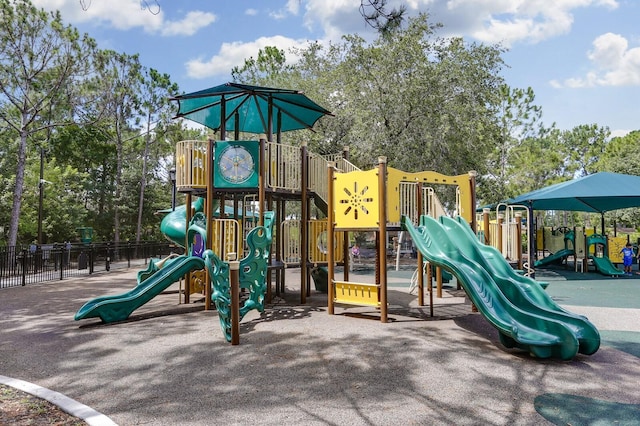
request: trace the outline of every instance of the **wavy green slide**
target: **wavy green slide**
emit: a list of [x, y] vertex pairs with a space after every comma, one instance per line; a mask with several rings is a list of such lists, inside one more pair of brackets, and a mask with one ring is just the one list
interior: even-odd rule
[[98, 317], [106, 323], [126, 320], [132, 312], [159, 294], [190, 271], [204, 269], [204, 259], [193, 256], [179, 256], [166, 263], [162, 269], [143, 281], [130, 291], [116, 295], [98, 297], [84, 304], [75, 315], [75, 320]]
[[467, 257], [471, 258], [490, 273], [501, 291], [513, 304], [532, 313], [544, 316], [560, 321], [572, 331], [578, 340], [580, 353], [590, 355], [596, 352], [600, 345], [600, 336], [598, 330], [586, 317], [567, 311], [555, 303], [538, 282], [529, 277], [518, 274], [509, 264], [495, 247], [480, 243], [467, 223], [463, 218], [458, 216], [457, 220], [443, 216], [438, 220], [444, 226], [452, 240], [456, 241], [459, 247]]
[[578, 339], [570, 328], [562, 322], [547, 315], [536, 312], [530, 312], [525, 308], [516, 305], [506, 297], [490, 273], [480, 264], [465, 254], [466, 249], [459, 246], [465, 244], [475, 244], [467, 241], [462, 243], [453, 241], [445, 227], [436, 220], [427, 216], [422, 216], [420, 225], [417, 229], [406, 216], [402, 218], [402, 227], [409, 232], [412, 239], [426, 260], [451, 272], [458, 280], [477, 309], [499, 332], [501, 342], [508, 347], [518, 347], [540, 358], [556, 357], [565, 360], [572, 359], [578, 353], [579, 347]]

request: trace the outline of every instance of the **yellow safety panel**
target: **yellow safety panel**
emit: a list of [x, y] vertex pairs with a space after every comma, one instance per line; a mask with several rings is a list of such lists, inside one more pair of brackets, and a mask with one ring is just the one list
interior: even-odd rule
[[539, 252], [540, 251], [544, 250], [544, 228], [537, 228], [536, 231], [536, 248]]
[[[312, 263], [324, 263], [328, 262], [328, 240], [327, 242], [328, 234], [328, 221], [326, 220], [312, 220], [308, 221], [308, 254], [309, 258]], [[344, 258], [344, 253], [342, 249], [345, 236], [345, 232], [334, 232], [334, 261], [338, 262], [342, 262]]]
[[334, 181], [333, 202], [335, 214], [335, 227], [343, 229], [377, 229], [379, 226], [379, 200], [378, 169], [373, 169], [368, 171], [355, 171], [347, 173], [336, 173]]
[[610, 260], [614, 263], [623, 263], [623, 257], [621, 251], [626, 245], [628, 241], [628, 235], [622, 235], [620, 236], [608, 236], [607, 239], [608, 248], [609, 256]]
[[459, 189], [460, 205], [460, 210], [459, 215], [463, 217], [467, 222], [471, 223], [476, 208], [472, 204], [472, 196], [473, 190], [469, 174], [450, 176], [445, 175], [432, 171], [427, 171], [412, 173], [408, 173], [388, 166], [387, 171], [387, 222], [400, 222], [400, 213], [399, 209], [400, 201], [400, 182], [416, 182], [436, 184], [457, 185]]
[[337, 303], [347, 304], [363, 306], [371, 306], [378, 307], [380, 306], [379, 297], [379, 286], [375, 284], [334, 281], [334, 302]]
[[200, 270], [194, 271], [191, 272], [190, 289], [190, 294], [199, 293], [201, 294], [204, 293], [205, 287], [205, 270], [204, 269]]

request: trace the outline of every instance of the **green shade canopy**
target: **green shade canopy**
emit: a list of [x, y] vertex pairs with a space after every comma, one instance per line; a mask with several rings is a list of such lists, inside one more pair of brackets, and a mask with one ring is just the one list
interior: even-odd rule
[[620, 174], [608, 172], [600, 172], [580, 178], [556, 184], [509, 199], [504, 203], [512, 205], [516, 204], [531, 207], [535, 210], [546, 210], [579, 211], [599, 213], [634, 207], [640, 207], [640, 176]]
[[[172, 99], [178, 102], [179, 110], [175, 118], [182, 117], [204, 125], [209, 128], [218, 131], [223, 127], [225, 131], [238, 131], [257, 134], [264, 133], [268, 135], [283, 132], [308, 128], [312, 128], [318, 119], [325, 115], [332, 115], [329, 111], [315, 103], [300, 91], [247, 85], [234, 83], [228, 83], [195, 92], [178, 96]], [[271, 128], [268, 124], [271, 116]]]

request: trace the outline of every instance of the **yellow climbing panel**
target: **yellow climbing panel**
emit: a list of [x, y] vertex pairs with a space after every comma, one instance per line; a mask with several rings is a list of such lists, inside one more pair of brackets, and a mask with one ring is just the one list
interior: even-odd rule
[[343, 281], [334, 281], [334, 302], [337, 303], [364, 306], [380, 307], [379, 294], [380, 286], [375, 284], [347, 282]]

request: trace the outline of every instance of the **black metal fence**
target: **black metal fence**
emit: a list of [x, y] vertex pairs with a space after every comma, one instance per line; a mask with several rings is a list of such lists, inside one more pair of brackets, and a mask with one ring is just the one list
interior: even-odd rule
[[163, 257], [180, 249], [168, 242], [149, 241], [137, 243], [123, 242], [116, 244], [112, 242], [98, 243], [87, 245], [79, 243], [65, 243], [9, 247], [0, 247], [0, 288], [23, 286], [28, 284], [62, 279], [118, 269], [128, 268], [135, 264], [147, 264], [148, 259], [154, 257], [158, 258]]

